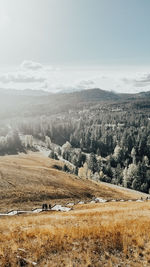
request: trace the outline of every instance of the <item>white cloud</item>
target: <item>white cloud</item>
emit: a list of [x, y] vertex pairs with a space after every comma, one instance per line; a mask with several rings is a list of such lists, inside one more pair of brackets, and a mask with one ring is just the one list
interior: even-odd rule
[[33, 76], [33, 75], [21, 72], [18, 72], [14, 73], [2, 74], [0, 77], [0, 82], [5, 83], [3, 84], [12, 82], [15, 83], [38, 83], [36, 82], [40, 83], [45, 82], [45, 78], [43, 77], [37, 76]]
[[20, 67], [22, 68], [20, 69], [29, 70], [34, 70], [32, 71], [40, 70], [44, 67], [43, 66], [41, 63], [35, 62], [28, 60], [24, 60], [26, 61], [23, 61]]
[[136, 74], [129, 78], [130, 77], [126, 77], [122, 78], [122, 82], [128, 86], [131, 86], [135, 88], [136, 91], [137, 88], [141, 88], [142, 90], [142, 87], [150, 86], [150, 73], [143, 74], [139, 73], [137, 74]]
[[142, 87], [149, 86], [150, 84], [150, 73], [149, 73], [147, 74], [146, 74], [139, 79], [135, 79], [134, 82], [135, 86], [138, 87]]
[[28, 84], [29, 87], [35, 89], [41, 87], [46, 89], [45, 83], [47, 82], [47, 72], [42, 65], [42, 64], [28, 60], [29, 61], [25, 60], [16, 70], [9, 71], [8, 73], [2, 73], [0, 76], [0, 82], [3, 87], [7, 88], [7, 84], [11, 84], [11, 87], [17, 89], [25, 89], [27, 84]]
[[48, 65], [44, 65], [31, 61], [25, 60], [15, 71], [14, 69], [5, 73], [2, 72], [0, 75], [0, 87], [3, 88], [23, 89], [30, 88], [34, 90], [40, 89], [52, 92], [58, 92], [63, 91], [67, 92], [77, 90], [89, 89], [96, 88], [100, 88], [104, 90], [112, 90], [118, 92], [130, 93], [144, 91], [149, 90], [150, 82], [150, 73], [145, 74], [146, 73], [146, 69], [137, 72], [137, 69], [115, 69], [97, 68], [93, 69], [87, 68], [73, 68], [65, 67], [61, 66], [61, 68], [55, 67]]

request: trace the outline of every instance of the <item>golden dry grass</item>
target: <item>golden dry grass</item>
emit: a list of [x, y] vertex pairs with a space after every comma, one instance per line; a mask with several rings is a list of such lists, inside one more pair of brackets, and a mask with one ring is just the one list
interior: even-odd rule
[[0, 212], [5, 211], [12, 209], [31, 209], [35, 207], [39, 207], [43, 202], [47, 202], [52, 204], [57, 203], [64, 203], [69, 200], [72, 200], [92, 198], [92, 196], [97, 196], [102, 197], [107, 199], [116, 198], [122, 198], [126, 199], [131, 198], [138, 198], [142, 195], [139, 193], [133, 193], [127, 192], [123, 190], [112, 188], [108, 186], [101, 184], [95, 183], [91, 181], [87, 180], [82, 181], [82, 180], [75, 176], [55, 169], [54, 165], [62, 166], [62, 163], [59, 161], [55, 161], [44, 156], [39, 153], [32, 153], [28, 154], [22, 154], [14, 156], [8, 156], [0, 157]]
[[[140, 266], [150, 266], [150, 202], [145, 202], [139, 203], [135, 202], [113, 203], [108, 202], [103, 204], [76, 205], [73, 211], [66, 213], [53, 213], [47, 212], [37, 215], [20, 216], [0, 219], [0, 266], [19, 266], [19, 262], [17, 259], [17, 255], [38, 263], [38, 266], [90, 266]], [[26, 251], [19, 251], [18, 248], [25, 250]]]

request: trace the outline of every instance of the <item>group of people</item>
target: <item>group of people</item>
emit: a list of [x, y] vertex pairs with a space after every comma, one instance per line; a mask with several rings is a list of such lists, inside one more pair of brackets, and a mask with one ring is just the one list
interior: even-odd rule
[[51, 208], [51, 204], [47, 205], [49, 204], [46, 203], [42, 204], [42, 210], [50, 210]]

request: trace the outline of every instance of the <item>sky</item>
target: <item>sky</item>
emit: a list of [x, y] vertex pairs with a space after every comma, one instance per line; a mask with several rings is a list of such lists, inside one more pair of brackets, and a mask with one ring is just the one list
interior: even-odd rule
[[149, 51], [150, 43], [150, 36], [149, 32], [150, 22], [150, 0], [0, 0], [0, 88], [19, 89], [41, 89], [55, 92], [63, 90], [84, 89], [97, 87], [108, 90], [134, 92], [150, 90], [150, 55]]

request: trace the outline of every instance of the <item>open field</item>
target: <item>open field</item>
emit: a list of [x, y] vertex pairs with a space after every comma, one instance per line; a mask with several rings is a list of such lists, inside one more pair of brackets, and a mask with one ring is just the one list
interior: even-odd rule
[[82, 180], [75, 176], [61, 171], [56, 169], [54, 165], [62, 166], [63, 163], [48, 158], [39, 153], [32, 153], [28, 154], [22, 154], [14, 156], [6, 156], [0, 157], [0, 212], [5, 212], [11, 209], [25, 209], [30, 210], [33, 208], [40, 207], [43, 202], [45, 202], [53, 204], [58, 203], [64, 204], [68, 201], [74, 200], [85, 200], [90, 199], [94, 196], [105, 198], [105, 199], [122, 198], [126, 199], [131, 198], [139, 198], [143, 195], [138, 192], [132, 192], [128, 191], [118, 188], [107, 186], [106, 184], [93, 182], [88, 180]]
[[[44, 212], [37, 215], [20, 216], [8, 218], [5, 217], [0, 219], [0, 266], [20, 266], [21, 258], [24, 258], [28, 261], [36, 262], [38, 266], [75, 266], [94, 266], [134, 266], [138, 267], [145, 266], [150, 266], [150, 201], [138, 203], [134, 202], [114, 203], [78, 205], [75, 206], [73, 211], [66, 213]], [[16, 258], [20, 255], [20, 259]], [[30, 264], [26, 266], [32, 266]]]

